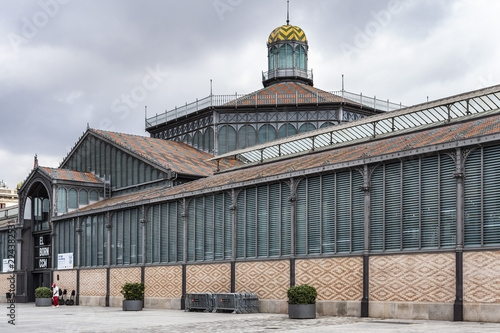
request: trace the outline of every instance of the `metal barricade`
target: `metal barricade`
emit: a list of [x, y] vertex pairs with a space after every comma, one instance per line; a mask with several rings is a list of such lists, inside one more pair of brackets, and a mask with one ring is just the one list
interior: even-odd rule
[[214, 299], [213, 294], [209, 293], [193, 293], [189, 294], [186, 294], [185, 301], [185, 311], [199, 310], [203, 310], [207, 312], [213, 311], [214, 307]]

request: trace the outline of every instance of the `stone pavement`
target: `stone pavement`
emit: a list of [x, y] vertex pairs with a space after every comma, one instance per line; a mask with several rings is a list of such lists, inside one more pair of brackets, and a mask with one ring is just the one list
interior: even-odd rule
[[335, 332], [409, 332], [470, 333], [474, 332], [487, 333], [500, 332], [500, 324], [486, 323], [454, 322], [410, 320], [403, 320], [367, 318], [332, 317], [320, 317], [310, 320], [290, 320], [287, 315], [271, 314], [245, 314], [186, 312], [179, 310], [151, 309], [135, 312], [123, 311], [119, 308], [113, 308], [82, 306], [36, 307], [34, 303], [22, 304], [16, 304], [15, 313], [15, 326], [8, 324], [8, 315], [7, 303], [0, 303], [1, 311], [0, 332], [27, 332], [31, 333], [46, 332], [148, 332], [191, 333], [222, 332], [226, 333], [241, 332], [295, 332], [312, 333]]

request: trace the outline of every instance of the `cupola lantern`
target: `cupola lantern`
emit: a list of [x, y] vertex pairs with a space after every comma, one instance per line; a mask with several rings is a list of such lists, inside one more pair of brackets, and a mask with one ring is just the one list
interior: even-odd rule
[[287, 19], [287, 24], [274, 29], [269, 36], [267, 44], [268, 48], [268, 71], [263, 73], [263, 85], [266, 87], [277, 82], [290, 81], [296, 81], [305, 83], [313, 86], [312, 70], [308, 70], [307, 61], [308, 63], [308, 44], [305, 33], [301, 28], [289, 24], [289, 19]]

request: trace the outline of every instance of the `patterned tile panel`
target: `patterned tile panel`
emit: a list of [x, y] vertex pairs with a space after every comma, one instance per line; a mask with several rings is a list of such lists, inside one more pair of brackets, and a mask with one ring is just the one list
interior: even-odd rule
[[289, 261], [268, 261], [264, 262], [252, 262], [236, 263], [236, 292], [244, 292], [257, 293], [259, 299], [287, 299], [286, 292], [290, 285], [290, 265]]
[[182, 266], [160, 266], [156, 267], [145, 267], [145, 297], [177, 298], [182, 297]]
[[110, 296], [121, 296], [120, 290], [123, 284], [128, 283], [141, 283], [141, 267], [135, 267], [133, 268], [114, 268], [110, 269]]
[[53, 281], [57, 284], [58, 288], [63, 290], [66, 289], [67, 291], [67, 297], [70, 297], [72, 289], [73, 290], [77, 291], [77, 271], [75, 270], [63, 270], [59, 271], [54, 271], [53, 274]]
[[464, 259], [463, 270], [464, 274], [464, 302], [481, 303], [500, 303], [500, 251], [494, 252], [464, 252]]
[[370, 257], [370, 301], [392, 301], [415, 302], [437, 302], [452, 303], [455, 299], [455, 254], [423, 254], [419, 255], [402, 255]]
[[11, 276], [11, 274], [9, 273], [0, 273], [0, 295], [5, 295], [6, 292], [9, 292], [10, 286], [10, 281], [8, 280]]
[[296, 285], [304, 284], [308, 284], [315, 287], [318, 292], [318, 300], [336, 300], [359, 301], [362, 299], [363, 291], [363, 259], [356, 257], [350, 257], [346, 258], [312, 259], [304, 260], [296, 260]]
[[107, 285], [106, 283], [107, 279], [106, 274], [106, 269], [91, 269], [87, 270], [80, 270], [80, 296], [106, 296], [106, 289]]
[[231, 268], [230, 264], [211, 264], [209, 265], [189, 265], [186, 269], [186, 293], [229, 293], [231, 290]]

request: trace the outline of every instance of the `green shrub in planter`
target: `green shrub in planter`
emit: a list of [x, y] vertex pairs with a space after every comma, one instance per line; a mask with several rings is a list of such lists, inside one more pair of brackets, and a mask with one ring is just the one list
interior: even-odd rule
[[317, 292], [315, 288], [306, 284], [300, 285], [289, 288], [287, 292], [288, 299], [288, 303], [297, 305], [302, 304], [315, 304], [316, 302]]
[[35, 298], [52, 298], [52, 292], [49, 288], [45, 287], [40, 287], [35, 289]]
[[121, 293], [123, 295], [125, 300], [143, 300], [145, 287], [143, 283], [127, 283], [122, 286]]

